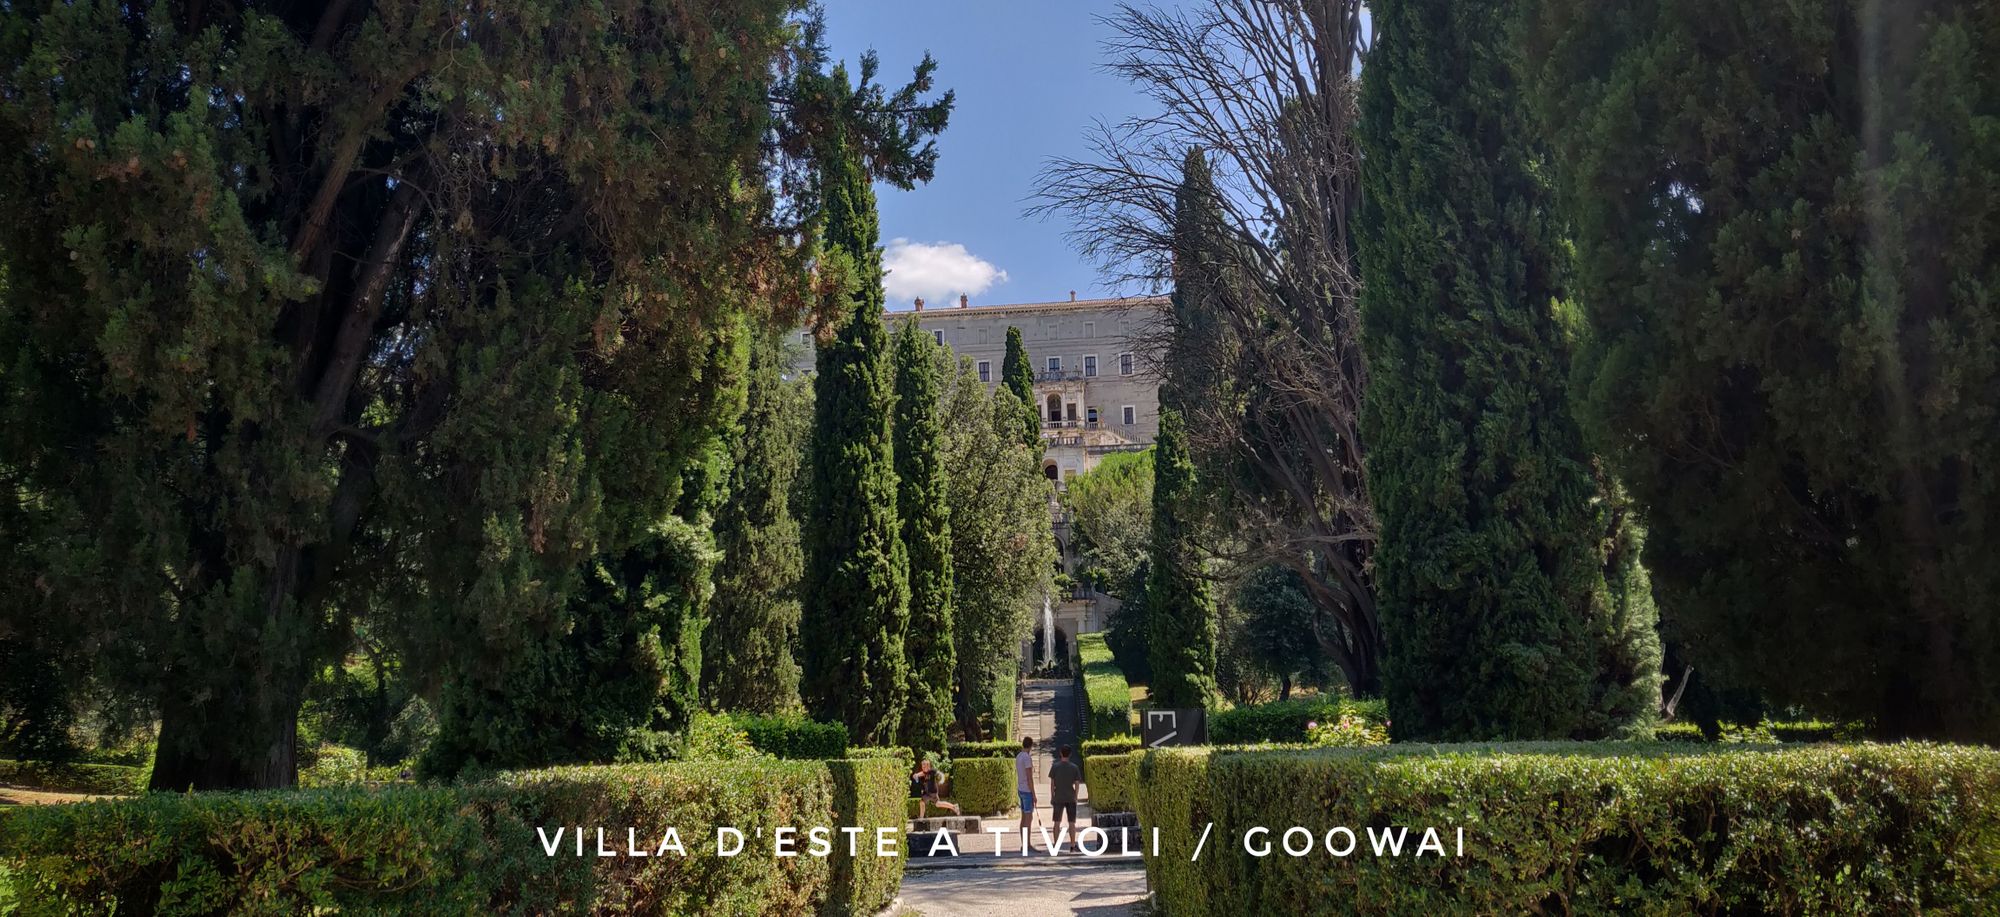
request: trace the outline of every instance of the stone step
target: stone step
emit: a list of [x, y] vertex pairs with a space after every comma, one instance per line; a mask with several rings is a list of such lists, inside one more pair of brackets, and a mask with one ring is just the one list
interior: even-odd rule
[[1115, 812], [1113, 813], [1099, 813], [1094, 815], [1092, 821], [1094, 826], [1107, 829], [1116, 828], [1138, 828], [1138, 819], [1135, 812]]
[[943, 830], [959, 833], [979, 833], [981, 829], [981, 818], [974, 816], [940, 816], [910, 820], [910, 833], [932, 833]]

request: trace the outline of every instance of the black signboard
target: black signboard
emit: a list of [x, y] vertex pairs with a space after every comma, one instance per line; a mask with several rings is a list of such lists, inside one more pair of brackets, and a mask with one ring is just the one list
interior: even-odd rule
[[1157, 747], [1183, 745], [1199, 745], [1207, 743], [1205, 710], [1201, 708], [1149, 710], [1144, 713], [1143, 734], [1144, 747]]

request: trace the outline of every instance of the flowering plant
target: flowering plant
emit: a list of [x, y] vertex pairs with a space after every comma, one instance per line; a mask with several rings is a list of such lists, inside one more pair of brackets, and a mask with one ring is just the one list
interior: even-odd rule
[[1307, 740], [1311, 745], [1334, 747], [1362, 747], [1386, 745], [1390, 742], [1387, 723], [1375, 723], [1361, 716], [1349, 713], [1341, 715], [1338, 721], [1322, 725], [1315, 722], [1308, 722]]

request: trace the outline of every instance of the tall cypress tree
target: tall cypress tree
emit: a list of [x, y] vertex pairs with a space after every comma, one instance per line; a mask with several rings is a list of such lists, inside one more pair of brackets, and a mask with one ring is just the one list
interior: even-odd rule
[[1198, 521], [1192, 509], [1200, 499], [1196, 470], [1187, 450], [1182, 418], [1177, 410], [1162, 408], [1154, 456], [1153, 523], [1146, 600], [1148, 619], [1148, 655], [1151, 671], [1150, 693], [1156, 707], [1205, 707], [1216, 692], [1216, 608], [1194, 531]]
[[895, 338], [896, 405], [895, 452], [903, 537], [909, 559], [910, 623], [905, 642], [910, 678], [900, 744], [922, 750], [943, 751], [953, 714], [955, 590], [950, 507], [941, 446], [942, 427], [936, 343], [913, 319], [904, 323]]
[[803, 565], [799, 526], [790, 509], [790, 495], [798, 473], [807, 427], [804, 389], [782, 376], [786, 361], [782, 335], [765, 332], [753, 343], [750, 358], [747, 402], [734, 452], [728, 500], [717, 516], [716, 537], [722, 554], [707, 628], [702, 697], [711, 709], [771, 713], [799, 707], [799, 669], [792, 652], [800, 623], [799, 582]]
[[1373, 8], [1384, 37], [1370, 56], [1362, 98], [1365, 200], [1359, 242], [1364, 273], [1363, 336], [1371, 373], [1363, 414], [1371, 489], [1381, 527], [1376, 572], [1387, 650], [1383, 677], [1395, 728], [1400, 736], [1433, 739], [1593, 737], [1617, 732], [1649, 717], [1657, 701], [1657, 655], [1600, 685], [1601, 643], [1648, 635], [1619, 626], [1604, 579], [1597, 483], [1569, 406], [1566, 351], [1557, 315], [1563, 255], [1534, 139], [1523, 125], [1510, 65], [1504, 5], [1458, 0], [1385, 0]]
[[892, 433], [894, 390], [883, 311], [882, 274], [874, 194], [857, 148], [846, 147], [827, 159], [823, 174], [826, 243], [822, 266], [836, 281], [838, 302], [826, 311], [840, 323], [819, 345], [816, 362], [814, 427], [810, 454], [813, 512], [807, 521], [804, 625], [814, 635], [803, 643], [803, 692], [808, 709], [818, 718], [844, 723], [856, 744], [885, 746], [898, 740], [909, 678], [903, 644], [908, 621], [907, 556], [901, 533]]
[[1034, 373], [1019, 327], [1009, 326], [1007, 331], [1001, 381], [1025, 409], [1021, 413], [1022, 434], [1021, 441], [1039, 457], [1042, 451], [1041, 432], [1042, 420], [1034, 389]]

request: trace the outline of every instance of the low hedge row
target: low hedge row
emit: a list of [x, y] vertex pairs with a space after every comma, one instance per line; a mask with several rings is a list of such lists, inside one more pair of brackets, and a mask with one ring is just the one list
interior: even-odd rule
[[747, 735], [752, 745], [760, 752], [780, 758], [815, 760], [844, 758], [849, 735], [844, 725], [816, 721], [800, 715], [766, 715], [732, 714], [729, 719]]
[[1322, 694], [1262, 704], [1242, 706], [1208, 716], [1208, 738], [1212, 745], [1254, 744], [1267, 742], [1298, 743], [1307, 741], [1308, 723], [1326, 723], [1338, 721], [1343, 714], [1357, 715], [1373, 723], [1382, 724], [1389, 721], [1384, 701], [1372, 699], [1361, 700], [1328, 694]]
[[1143, 753], [1134, 751], [1121, 754], [1086, 756], [1084, 764], [1085, 781], [1090, 807], [1095, 812], [1124, 812], [1132, 810], [1132, 784]]
[[[851, 859], [836, 829], [833, 856], [774, 857], [769, 840], [779, 826], [863, 825], [867, 842], [879, 827], [901, 828], [905, 778], [895, 761], [753, 761], [567, 768], [507, 774], [488, 782], [454, 787], [349, 788], [226, 794], [154, 794], [131, 800], [42, 807], [0, 819], [0, 861], [9, 872], [20, 913], [272, 914], [322, 912], [425, 914], [509, 913], [822, 914], [873, 913], [890, 903], [900, 885], [901, 859], [875, 857], [868, 843]], [[640, 849], [655, 849], [669, 826], [677, 831], [687, 856], [598, 856], [596, 828], [610, 850], [626, 850], [635, 827]], [[747, 837], [743, 854], [726, 858], [715, 853], [718, 826], [736, 827]], [[558, 831], [553, 855], [544, 848], [544, 833]], [[583, 855], [575, 854], [577, 826], [584, 826]]]
[[[1793, 722], [1766, 722], [1752, 726], [1724, 725], [1722, 739], [1726, 741], [1771, 741], [1789, 743], [1820, 743], [1858, 739], [1866, 732], [1865, 727], [1858, 723], [1843, 724], [1820, 721], [1797, 721]], [[1697, 724], [1685, 722], [1664, 723], [1654, 728], [1653, 737], [1659, 741], [1686, 742], [1705, 742], [1710, 741]]]
[[959, 805], [965, 815], [996, 815], [1018, 807], [1014, 762], [1010, 759], [972, 757], [952, 760], [946, 797]]
[[1096, 755], [1124, 754], [1140, 749], [1140, 737], [1132, 734], [1104, 739], [1096, 739], [1086, 740], [1081, 743], [1081, 752], [1086, 758]]
[[[1232, 751], [1167, 749], [1144, 754], [1134, 792], [1141, 822], [1162, 829], [1163, 855], [1145, 861], [1163, 912], [1176, 916], [1263, 913], [1988, 913], [2000, 894], [2000, 750], [1931, 745], [1695, 748], [1644, 743], [1548, 743], [1492, 746], [1396, 746], [1366, 749]], [[1371, 831], [1391, 836], [1407, 828], [1402, 855], [1375, 855]], [[1269, 856], [1247, 853], [1244, 833], [1253, 826], [1268, 826]], [[1296, 847], [1310, 834], [1312, 852], [1290, 857], [1279, 847], [1289, 826], [1307, 828], [1290, 839]], [[1417, 855], [1424, 828], [1437, 828], [1443, 851]], [[1197, 839], [1212, 821], [1214, 832], [1202, 857], [1189, 862]]]
[[966, 758], [1013, 758], [1021, 749], [1020, 740], [1002, 740], [998, 741], [960, 742], [948, 744], [947, 755], [955, 761]]
[[1105, 636], [1102, 632], [1078, 635], [1076, 642], [1080, 660], [1082, 693], [1087, 705], [1087, 740], [1131, 734], [1131, 713], [1130, 686], [1106, 644]]
[[4, 784], [49, 792], [108, 795], [124, 795], [143, 792], [149, 777], [149, 768], [98, 764], [56, 764], [28, 761], [0, 760], [0, 784]]

